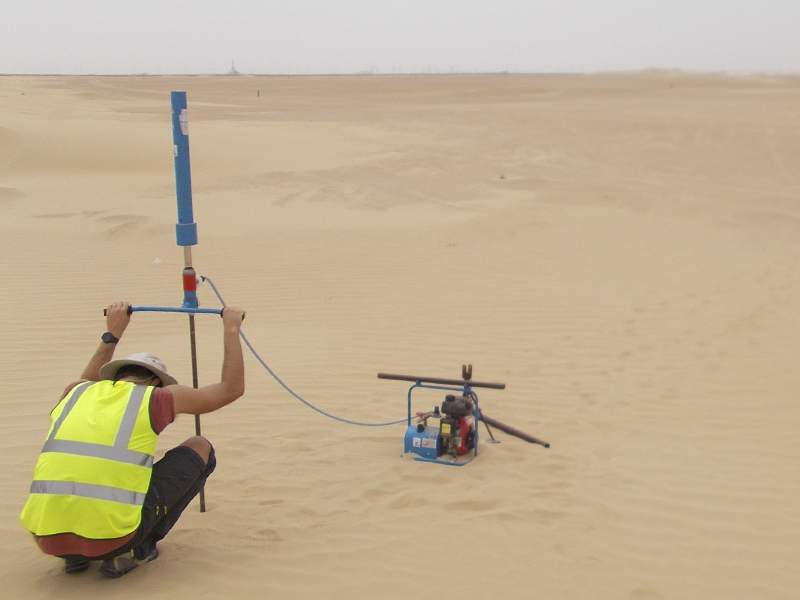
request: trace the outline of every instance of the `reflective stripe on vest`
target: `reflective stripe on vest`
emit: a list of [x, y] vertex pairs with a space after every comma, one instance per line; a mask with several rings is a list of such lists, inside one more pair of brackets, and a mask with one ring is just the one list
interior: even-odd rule
[[122, 381], [114, 383], [107, 381], [79, 383], [56, 407], [51, 414], [51, 427], [37, 462], [28, 500], [20, 518], [27, 530], [39, 536], [68, 532], [90, 539], [112, 539], [122, 537], [136, 530], [141, 522], [141, 512], [150, 482], [157, 437], [151, 426], [149, 406], [153, 388]]
[[32, 483], [30, 493], [66, 495], [80, 496], [103, 500], [108, 500], [121, 503], [137, 505], [144, 505], [145, 494], [138, 493], [107, 486], [64, 481], [45, 481], [37, 480]]
[[153, 463], [153, 456], [129, 450], [127, 448], [111, 447], [98, 444], [65, 440], [48, 440], [43, 447], [42, 452], [56, 452], [68, 454], [87, 456], [92, 456], [140, 466], [150, 467]]
[[129, 400], [113, 446], [108, 446], [86, 442], [54, 439], [64, 421], [77, 402], [78, 399], [93, 382], [88, 382], [77, 389], [63, 409], [61, 414], [54, 425], [41, 452], [57, 452], [77, 455], [98, 457], [125, 463], [148, 467], [152, 466], [154, 456], [129, 450], [128, 446], [142, 401], [147, 388], [143, 386], [136, 386]]

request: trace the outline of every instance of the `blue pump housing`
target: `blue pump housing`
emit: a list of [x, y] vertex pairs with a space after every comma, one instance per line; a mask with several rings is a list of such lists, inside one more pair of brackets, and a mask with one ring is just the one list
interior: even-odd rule
[[427, 426], [422, 431], [418, 431], [417, 425], [412, 425], [407, 428], [404, 439], [404, 453], [412, 453], [426, 459], [437, 459], [439, 455], [438, 443], [439, 437], [439, 429], [435, 427]]
[[[445, 456], [441, 440], [439, 427], [425, 425], [421, 431], [417, 430], [421, 423], [412, 423], [412, 394], [415, 389], [424, 388], [430, 389], [461, 392], [465, 396], [469, 395], [474, 400], [474, 419], [477, 424], [479, 417], [479, 407], [477, 394], [473, 392], [469, 384], [465, 382], [463, 388], [446, 385], [432, 385], [419, 380], [408, 388], [407, 399], [407, 427], [404, 437], [404, 454], [410, 453], [415, 456], [415, 460], [453, 466], [462, 466], [469, 463], [472, 459], [478, 455], [478, 428], [474, 428], [474, 448], [472, 452], [458, 457]], [[441, 415], [431, 413], [430, 417], [438, 423]]]

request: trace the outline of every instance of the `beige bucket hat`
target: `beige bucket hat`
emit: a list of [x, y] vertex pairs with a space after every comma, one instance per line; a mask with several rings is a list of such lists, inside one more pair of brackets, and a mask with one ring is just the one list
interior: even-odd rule
[[110, 361], [101, 367], [99, 373], [101, 380], [112, 380], [120, 368], [129, 365], [135, 365], [143, 367], [155, 374], [161, 381], [164, 386], [178, 384], [174, 377], [168, 374], [166, 364], [156, 356], [150, 353], [144, 352], [131, 354], [124, 358]]

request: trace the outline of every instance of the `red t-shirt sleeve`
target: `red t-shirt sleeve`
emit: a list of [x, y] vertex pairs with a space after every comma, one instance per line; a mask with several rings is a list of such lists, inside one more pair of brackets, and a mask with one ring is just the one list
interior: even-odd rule
[[168, 390], [164, 388], [155, 388], [152, 393], [149, 405], [151, 426], [153, 430], [156, 434], [160, 434], [175, 418], [175, 407], [173, 394]]

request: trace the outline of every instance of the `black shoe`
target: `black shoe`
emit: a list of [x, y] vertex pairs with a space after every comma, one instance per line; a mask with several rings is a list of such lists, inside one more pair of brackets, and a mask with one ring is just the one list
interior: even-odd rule
[[103, 560], [100, 568], [100, 572], [107, 577], [112, 578], [117, 578], [122, 576], [135, 569], [138, 565], [137, 561], [132, 557], [132, 552], [130, 552], [112, 558]]
[[145, 549], [142, 545], [124, 554], [103, 561], [100, 568], [101, 573], [107, 577], [112, 578], [118, 578], [128, 573], [133, 570], [141, 564], [155, 560], [158, 556], [158, 551], [154, 542], [151, 542]]
[[155, 541], [148, 540], [133, 549], [134, 558], [140, 562], [149, 562], [158, 558], [159, 554]]
[[89, 568], [90, 563], [90, 559], [82, 556], [74, 556], [70, 557], [65, 557], [64, 573], [73, 574], [83, 572]]

